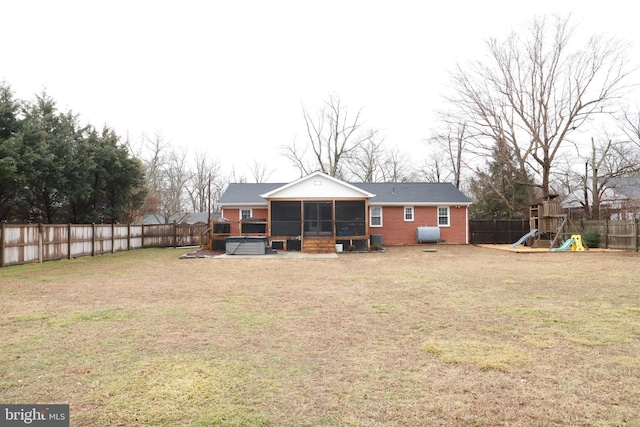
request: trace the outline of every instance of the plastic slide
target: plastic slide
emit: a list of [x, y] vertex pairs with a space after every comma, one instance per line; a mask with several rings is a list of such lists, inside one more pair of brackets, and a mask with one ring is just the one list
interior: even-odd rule
[[551, 251], [565, 251], [572, 247], [575, 241], [575, 239], [571, 238], [569, 239], [567, 239], [560, 247], [556, 248], [551, 248]]
[[574, 241], [574, 242], [571, 247], [572, 252], [573, 251], [585, 251], [585, 248], [582, 243], [582, 236], [578, 234], [579, 235], [572, 235], [571, 237]]
[[572, 235], [571, 238], [564, 242], [562, 246], [558, 248], [551, 248], [551, 251], [567, 251], [570, 247], [571, 251], [585, 251], [585, 248], [582, 243], [582, 236], [578, 234], [579, 235]]
[[524, 243], [527, 239], [534, 237], [537, 233], [537, 229], [532, 229], [531, 231], [524, 235], [516, 242], [511, 245], [511, 248], [514, 248], [519, 245]]

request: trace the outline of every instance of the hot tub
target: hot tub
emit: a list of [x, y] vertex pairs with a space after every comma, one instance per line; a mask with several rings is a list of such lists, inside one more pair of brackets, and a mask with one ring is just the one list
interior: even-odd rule
[[267, 251], [268, 240], [266, 236], [231, 236], [226, 238], [226, 254], [231, 255], [264, 255]]

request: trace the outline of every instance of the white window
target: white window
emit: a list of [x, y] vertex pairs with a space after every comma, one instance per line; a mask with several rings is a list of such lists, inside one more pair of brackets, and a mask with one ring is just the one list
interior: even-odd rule
[[412, 207], [405, 207], [404, 210], [404, 221], [409, 222], [414, 221], [414, 208]]
[[239, 219], [241, 220], [252, 217], [252, 210], [250, 209], [240, 209], [240, 217]]
[[382, 207], [371, 207], [370, 210], [370, 226], [373, 227], [382, 227], [383, 222], [382, 219]]
[[449, 226], [450, 224], [450, 212], [449, 207], [438, 207], [438, 225], [441, 226]]

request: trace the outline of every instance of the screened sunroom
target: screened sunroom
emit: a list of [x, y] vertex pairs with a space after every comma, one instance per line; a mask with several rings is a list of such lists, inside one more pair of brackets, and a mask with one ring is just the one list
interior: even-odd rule
[[305, 247], [319, 246], [321, 239], [326, 247], [332, 247], [337, 243], [356, 246], [365, 249], [368, 241], [367, 220], [367, 200], [289, 200], [285, 201], [271, 200], [269, 204], [270, 213], [269, 232], [270, 239], [276, 249], [299, 250]]

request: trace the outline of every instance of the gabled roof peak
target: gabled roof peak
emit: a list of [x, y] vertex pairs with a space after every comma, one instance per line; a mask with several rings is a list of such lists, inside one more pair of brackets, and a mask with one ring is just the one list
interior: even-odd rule
[[341, 193], [345, 196], [371, 198], [376, 195], [357, 186], [340, 180], [320, 171], [316, 171], [299, 179], [279, 187], [260, 195], [265, 199], [277, 197], [324, 197], [335, 196]]

